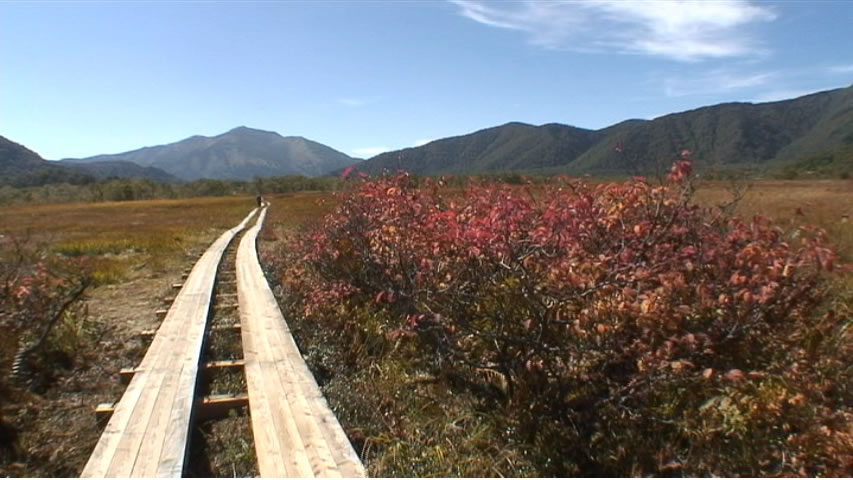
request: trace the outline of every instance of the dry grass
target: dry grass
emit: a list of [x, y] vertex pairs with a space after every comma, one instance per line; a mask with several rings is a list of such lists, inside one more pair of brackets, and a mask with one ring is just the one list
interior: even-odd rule
[[[853, 198], [853, 180], [771, 180], [753, 183], [737, 206], [734, 213], [743, 218], [759, 215], [771, 218], [786, 234], [791, 235], [796, 228], [803, 225], [815, 225], [825, 230], [837, 255], [837, 264], [853, 265]], [[853, 311], [853, 275], [843, 273], [832, 280], [832, 300], [823, 308], [832, 309], [840, 313]], [[702, 183], [697, 191], [696, 199], [701, 205], [714, 206], [732, 199], [732, 182], [714, 181]]]
[[87, 257], [92, 260], [96, 284], [113, 284], [124, 280], [129, 269], [149, 268], [159, 273], [188, 253], [194, 253], [206, 247], [213, 235], [233, 226], [252, 208], [253, 199], [249, 197], [219, 197], [183, 200], [158, 200], [131, 202], [111, 202], [96, 204], [66, 204], [19, 206], [0, 209], [0, 234], [44, 245], [51, 251], [66, 256]]
[[281, 194], [266, 197], [271, 204], [266, 221], [265, 232], [277, 229], [283, 229], [289, 231], [297, 231], [320, 224], [324, 215], [333, 211], [336, 200], [332, 193], [319, 192], [313, 193]]
[[[754, 183], [738, 205], [735, 213], [745, 217], [760, 215], [772, 218], [780, 226], [784, 228], [808, 224], [818, 226], [826, 230], [838, 253], [842, 262], [853, 263], [853, 198], [853, 180], [823, 180], [803, 181], [765, 181]], [[696, 197], [700, 204], [715, 205], [727, 201], [730, 197], [730, 182], [705, 182], [700, 185]]]

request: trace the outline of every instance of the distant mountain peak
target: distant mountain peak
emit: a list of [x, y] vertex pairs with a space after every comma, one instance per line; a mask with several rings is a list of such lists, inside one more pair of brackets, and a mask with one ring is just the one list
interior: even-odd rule
[[224, 136], [232, 134], [238, 134], [236, 135], [245, 134], [270, 134], [278, 136], [282, 136], [276, 132], [249, 127], [241, 125], [230, 130], [217, 136]]
[[267, 177], [289, 175], [318, 176], [353, 163], [355, 159], [322, 144], [300, 137], [284, 137], [276, 132], [257, 129], [241, 125], [221, 134], [213, 136], [194, 136], [174, 143], [145, 148], [113, 155], [103, 155], [82, 159], [66, 159], [73, 162], [116, 161], [128, 161], [143, 166], [157, 167], [184, 180], [194, 180], [202, 178], [242, 180], [250, 180], [256, 177]]

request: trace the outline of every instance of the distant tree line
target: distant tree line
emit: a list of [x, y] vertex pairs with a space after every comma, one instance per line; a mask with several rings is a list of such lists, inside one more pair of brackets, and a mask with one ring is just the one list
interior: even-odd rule
[[11, 165], [0, 165], [0, 185], [16, 187], [20, 188], [38, 186], [50, 184], [63, 183], [78, 185], [83, 185], [92, 183], [97, 181], [96, 177], [87, 173], [57, 166], [48, 165], [38, 168], [22, 168]]
[[[52, 183], [35, 186], [23, 186], [0, 181], [0, 205], [32, 203], [102, 202], [203, 197], [208, 196], [253, 195], [257, 193], [287, 193], [305, 191], [335, 191], [341, 188], [341, 179], [336, 177], [316, 177], [312, 178], [296, 175], [255, 179], [247, 181], [204, 179], [178, 184], [166, 184], [147, 179], [110, 178], [103, 180], [73, 176], [59, 183], [53, 172], [42, 172], [48, 176], [41, 179]], [[771, 178], [784, 179], [807, 178], [850, 178], [849, 151], [845, 151], [849, 155], [839, 162], [840, 155], [816, 156], [782, 168], [770, 169], [745, 168], [705, 169], [700, 176], [708, 180], [726, 180], [734, 178]], [[506, 172], [477, 175], [410, 176], [416, 183], [422, 178], [433, 178], [450, 187], [463, 188], [473, 183], [488, 182], [513, 185], [530, 184], [549, 184], [558, 181], [555, 175], [529, 174], [525, 172]], [[618, 175], [610, 179], [625, 179], [626, 175]]]
[[203, 179], [180, 184], [165, 184], [146, 179], [136, 179], [114, 178], [82, 184], [66, 183], [52, 183], [39, 186], [18, 187], [8, 185], [0, 186], [0, 204], [7, 205], [30, 203], [98, 202], [201, 197], [207, 196], [249, 195], [257, 193], [285, 193], [303, 191], [330, 191], [340, 184], [340, 179], [328, 177], [309, 178], [301, 176], [283, 176], [271, 178], [256, 178], [250, 181], [242, 181]]
[[[308, 177], [291, 175], [278, 177], [258, 178], [248, 181], [204, 179], [178, 184], [166, 184], [147, 179], [114, 178], [80, 183], [74, 182], [52, 183], [36, 186], [24, 186], [0, 185], [0, 205], [10, 205], [30, 203], [42, 204], [51, 203], [132, 201], [138, 200], [189, 198], [197, 197], [283, 193], [306, 191], [334, 191], [342, 188], [342, 179], [335, 177]], [[491, 174], [431, 177], [449, 186], [461, 188], [473, 183], [486, 182], [512, 185], [554, 183], [555, 176], [529, 175], [513, 172]], [[416, 182], [425, 177], [413, 175], [412, 179]]]

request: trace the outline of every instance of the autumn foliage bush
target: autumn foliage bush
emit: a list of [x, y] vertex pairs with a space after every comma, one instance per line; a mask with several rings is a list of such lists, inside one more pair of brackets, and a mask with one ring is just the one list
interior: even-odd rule
[[290, 245], [295, 260], [286, 264], [280, 280], [307, 319], [321, 323], [349, 344], [354, 355], [406, 354], [422, 357], [434, 372], [482, 383], [511, 432], [535, 447], [528, 453], [541, 467], [540, 475], [841, 475], [853, 475], [852, 333], [850, 312], [837, 302], [834, 311], [827, 299], [835, 258], [822, 229], [804, 227], [785, 233], [763, 217], [743, 220], [691, 204], [690, 162], [686, 159], [674, 165], [666, 183], [658, 186], [639, 177], [623, 183], [589, 185], [577, 179], [533, 188], [479, 183], [459, 192], [448, 192], [441, 183], [401, 173], [376, 179], [354, 179], [354, 189], [341, 195], [339, 207], [314, 231]]
[[10, 383], [36, 390], [43, 388], [57, 370], [72, 364], [82, 348], [90, 327], [85, 311], [84, 295], [91, 283], [91, 268], [85, 260], [57, 258], [21, 239], [0, 237], [0, 327], [3, 333], [0, 361], [0, 384]]

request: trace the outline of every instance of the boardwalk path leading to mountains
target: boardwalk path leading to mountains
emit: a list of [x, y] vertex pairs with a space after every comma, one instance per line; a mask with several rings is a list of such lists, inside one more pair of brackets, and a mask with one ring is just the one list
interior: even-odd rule
[[81, 475], [85, 477], [178, 477], [185, 473], [192, 428], [203, 400], [198, 397], [199, 371], [209, 322], [212, 296], [218, 271], [226, 248], [258, 212], [256, 224], [242, 237], [237, 255], [236, 272], [248, 399], [259, 470], [262, 477], [358, 477], [365, 476], [365, 470], [334, 415], [329, 408], [299, 352], [260, 267], [256, 248], [257, 236], [266, 216], [266, 207], [253, 211], [238, 225], [222, 234], [200, 258], [182, 286], [122, 397], [110, 410], [112, 415]]

